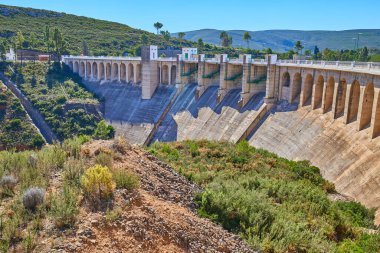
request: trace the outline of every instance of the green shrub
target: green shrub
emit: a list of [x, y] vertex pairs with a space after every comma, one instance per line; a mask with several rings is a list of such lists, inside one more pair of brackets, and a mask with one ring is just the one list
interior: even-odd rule
[[84, 172], [84, 163], [82, 160], [78, 160], [73, 158], [69, 158], [65, 163], [63, 172], [64, 180], [67, 184], [75, 186], [80, 186], [80, 179]]
[[112, 175], [108, 168], [100, 165], [96, 165], [88, 169], [84, 174], [81, 179], [81, 185], [84, 191], [86, 199], [96, 208], [101, 207], [103, 201], [107, 201], [111, 199], [113, 195], [116, 185], [112, 178]]
[[76, 220], [77, 214], [78, 216], [79, 210], [77, 205], [78, 193], [80, 192], [73, 187], [66, 185], [61, 192], [54, 194], [51, 198], [51, 208], [49, 212], [53, 220], [56, 227], [60, 229], [73, 226]]
[[[376, 236], [361, 234], [362, 228], [372, 229], [374, 213], [358, 203], [350, 202], [333, 202], [328, 197], [328, 193], [335, 192], [334, 185], [323, 179], [318, 168], [310, 165], [309, 161], [290, 161], [263, 150], [250, 147], [246, 141], [237, 144], [203, 141], [192, 142], [188, 141], [176, 143], [155, 143], [149, 149], [156, 156], [169, 164], [180, 173], [184, 175], [190, 180], [203, 185], [204, 191], [196, 196], [195, 200], [199, 206], [198, 213], [202, 216], [221, 224], [226, 229], [242, 236], [253, 248], [263, 252], [336, 252], [354, 252], [355, 248], [363, 252], [378, 253], [380, 246], [375, 241]], [[194, 155], [193, 151], [199, 149], [200, 153]]]
[[104, 150], [97, 154], [95, 158], [95, 163], [110, 168], [112, 168], [113, 164], [113, 154], [108, 152], [105, 152]]
[[112, 210], [108, 209], [107, 210], [105, 216], [106, 223], [107, 222], [114, 222], [120, 219], [120, 218], [122, 214], [122, 209], [119, 207]]
[[94, 138], [97, 139], [103, 139], [105, 140], [110, 139], [114, 137], [115, 132], [114, 128], [110, 125], [109, 125], [103, 120], [97, 124], [96, 130], [95, 128]]
[[116, 184], [116, 188], [121, 189], [127, 189], [131, 191], [139, 187], [139, 178], [134, 174], [130, 172], [125, 169], [114, 169], [112, 172], [113, 176], [113, 180], [114, 180]]

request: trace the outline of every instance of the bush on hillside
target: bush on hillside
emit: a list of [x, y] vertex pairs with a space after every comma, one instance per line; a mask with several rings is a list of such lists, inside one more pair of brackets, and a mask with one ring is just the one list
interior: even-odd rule
[[103, 207], [113, 196], [115, 189], [116, 185], [112, 178], [112, 175], [109, 169], [100, 165], [96, 165], [88, 169], [84, 174], [81, 179], [81, 185], [83, 189], [86, 198], [93, 206], [95, 208]]
[[41, 188], [33, 187], [34, 188], [30, 188], [24, 192], [22, 199], [23, 204], [25, 208], [30, 210], [34, 210], [44, 202], [45, 192], [45, 190]]
[[61, 229], [62, 228], [70, 227], [74, 225], [76, 220], [76, 216], [78, 215], [79, 211], [77, 204], [78, 194], [77, 188], [71, 187], [66, 185], [61, 192], [53, 194], [51, 201], [51, 207], [49, 212], [53, 220], [56, 227]]
[[115, 132], [114, 128], [110, 125], [109, 125], [103, 120], [97, 124], [96, 130], [95, 128], [94, 138], [97, 139], [104, 139], [102, 140], [112, 139], [114, 136]]
[[350, 250], [357, 249], [361, 252], [377, 253], [380, 249], [380, 245], [374, 244], [380, 235], [368, 235], [362, 232], [373, 228], [374, 213], [358, 203], [352, 202], [334, 202], [329, 199], [328, 193], [335, 191], [333, 184], [323, 179], [318, 168], [313, 166], [307, 161], [290, 161], [269, 152], [249, 146], [246, 141], [236, 144], [205, 141], [186, 141], [177, 143], [155, 143], [149, 148], [150, 152], [171, 165], [175, 169], [189, 179], [203, 186], [204, 191], [195, 197], [199, 207], [198, 211], [201, 216], [206, 217], [220, 224], [230, 231], [241, 235], [253, 248], [266, 252], [334, 252], [338, 249], [342, 252], [355, 252]]
[[125, 169], [115, 169], [112, 171], [113, 177], [113, 178], [116, 184], [116, 188], [121, 189], [126, 189], [130, 191], [131, 191], [139, 187], [139, 178], [134, 174]]

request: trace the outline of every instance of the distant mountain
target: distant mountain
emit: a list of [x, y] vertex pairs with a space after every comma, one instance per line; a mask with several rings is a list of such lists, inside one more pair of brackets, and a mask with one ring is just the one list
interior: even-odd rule
[[[277, 30], [255, 31], [250, 32], [252, 39], [250, 43], [250, 48], [259, 49], [270, 48], [275, 51], [280, 52], [286, 51], [293, 48], [295, 41], [299, 40], [302, 41], [306, 49], [313, 49], [316, 44], [322, 51], [324, 48], [337, 49], [354, 49], [357, 37], [360, 32], [359, 48], [360, 47], [366, 46], [370, 48], [380, 48], [380, 29], [360, 29], [358, 30], [330, 31], [309, 31], [287, 30]], [[203, 30], [187, 31], [184, 39], [196, 41], [201, 37], [205, 43], [220, 44], [219, 37], [221, 30], [211, 29], [201, 29]], [[246, 43], [242, 38], [245, 31], [241, 30], [231, 30], [226, 32], [233, 38], [233, 47], [246, 47]], [[175, 32], [174, 36], [178, 36]]]

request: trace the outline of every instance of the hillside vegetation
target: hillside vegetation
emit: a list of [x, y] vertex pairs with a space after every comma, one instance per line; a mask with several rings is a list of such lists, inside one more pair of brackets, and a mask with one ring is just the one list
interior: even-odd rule
[[241, 239], [208, 220], [198, 217], [194, 211], [193, 195], [199, 191], [199, 187], [191, 183], [185, 178], [179, 175], [168, 166], [138, 147], [130, 146], [121, 139], [106, 141], [90, 141], [82, 137], [58, 144], [44, 146], [41, 150], [17, 152], [7, 151], [0, 152], [0, 252], [121, 252], [202, 252], [206, 249], [210, 252], [253, 252]]
[[5, 85], [0, 81], [0, 150], [16, 148], [17, 149], [26, 149], [30, 148], [41, 147], [45, 143], [42, 137], [37, 130], [33, 125], [31, 121], [28, 117], [18, 98], [13, 95], [11, 91], [7, 89]]
[[[30, 62], [22, 66], [19, 64], [3, 64], [2, 68], [5, 73], [12, 81], [16, 83], [25, 96], [30, 100], [34, 107], [38, 109], [45, 119], [45, 120], [59, 139], [62, 140], [81, 135], [95, 135], [99, 132], [100, 138], [108, 138], [113, 136], [113, 129], [109, 129], [102, 121], [101, 115], [96, 111], [99, 101], [94, 95], [86, 90], [81, 82], [81, 78], [70, 70], [68, 66], [57, 63], [52, 64], [36, 62]], [[86, 108], [93, 108], [90, 111]]]
[[[27, 8], [0, 5], [0, 38], [10, 38], [14, 36], [18, 30], [24, 34], [25, 40], [24, 47], [47, 51], [46, 46], [44, 44], [44, 38], [45, 26], [56, 27], [62, 31], [68, 44], [66, 53], [74, 55], [80, 55], [83, 51], [83, 42], [86, 42], [90, 53], [94, 55], [121, 55], [126, 52], [131, 54], [135, 54], [136, 50], [142, 43], [158, 45], [160, 47], [179, 47], [180, 45], [189, 46], [193, 44], [192, 42], [181, 40], [174, 38], [167, 38], [150, 33], [139, 29], [135, 29], [123, 24], [84, 17], [50, 11]], [[35, 34], [35, 39], [30, 40], [31, 33]], [[142, 41], [142, 35], [146, 36], [146, 42]]]
[[266, 151], [250, 147], [245, 141], [235, 145], [228, 143], [221, 143], [205, 141], [188, 141], [173, 143], [157, 143], [148, 149], [154, 155], [167, 162], [188, 178], [204, 187], [204, 191], [197, 197], [199, 214], [221, 224], [227, 229], [242, 236], [254, 249], [260, 249], [265, 252], [380, 252], [380, 234], [376, 232], [370, 235], [365, 232], [375, 228], [373, 224], [374, 212], [355, 202], [330, 200], [329, 195], [335, 193], [334, 185], [323, 179], [318, 168], [312, 166], [306, 161], [297, 162], [286, 160]]

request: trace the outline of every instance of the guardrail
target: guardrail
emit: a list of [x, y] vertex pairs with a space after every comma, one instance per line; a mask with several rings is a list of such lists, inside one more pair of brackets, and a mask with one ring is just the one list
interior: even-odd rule
[[294, 65], [296, 66], [300, 65], [319, 66], [323, 68], [328, 67], [334, 67], [344, 69], [358, 69], [367, 70], [380, 71], [380, 63], [370, 62], [340, 61], [320, 61], [300, 60], [278, 60], [276, 64], [281, 65]]
[[63, 59], [70, 59], [87, 60], [132, 60], [141, 61], [141, 57], [132, 57], [114, 56], [75, 56], [69, 55], [67, 56], [62, 56]]
[[[367, 62], [345, 61], [336, 61], [304, 60], [277, 60], [276, 65], [285, 65], [298, 66], [302, 65], [311, 66], [317, 66], [323, 68], [335, 68], [339, 69], [366, 70], [380, 72], [380, 63], [374, 62]], [[128, 60], [133, 61], [141, 61], [141, 57], [133, 57], [111, 56], [76, 56], [69, 55], [61, 57], [64, 59], [83, 60], [117, 60], [124, 61]], [[243, 64], [243, 60], [236, 58], [227, 58], [226, 62], [234, 64]], [[267, 64], [267, 61], [264, 59], [251, 59], [250, 62], [252, 64]], [[219, 63], [220, 60], [217, 58], [204, 58], [203, 61], [213, 63]], [[167, 57], [165, 58], [158, 58], [157, 61], [176, 61], [176, 57]], [[181, 59], [185, 62], [197, 63], [199, 59], [195, 58], [188, 59]]]

